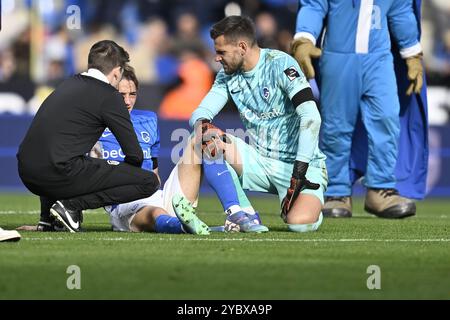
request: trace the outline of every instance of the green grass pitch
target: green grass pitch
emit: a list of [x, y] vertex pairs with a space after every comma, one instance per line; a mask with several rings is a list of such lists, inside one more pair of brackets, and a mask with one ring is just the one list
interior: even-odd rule
[[[22, 240], [16, 243], [0, 243], [0, 299], [275, 299], [450, 299], [450, 200], [428, 200], [418, 203], [418, 216], [398, 221], [378, 219], [364, 212], [362, 199], [355, 199], [354, 217], [350, 219], [325, 219], [318, 232], [301, 234], [289, 233], [279, 217], [278, 201], [273, 197], [252, 199], [255, 207], [261, 212], [263, 220], [272, 232], [264, 234], [213, 234], [209, 236], [115, 233], [111, 232], [107, 216], [102, 210], [86, 211], [83, 226], [87, 232], [77, 234], [22, 232]], [[39, 198], [26, 194], [1, 194], [0, 199], [0, 226], [9, 229], [25, 224], [34, 224], [38, 218]], [[199, 216], [210, 225], [220, 225], [224, 220], [219, 203], [215, 198], [200, 197]], [[69, 265], [78, 265], [81, 271], [81, 290], [68, 290], [66, 283], [71, 274], [66, 272]], [[369, 290], [367, 286], [368, 278], [372, 276], [367, 270], [372, 264], [380, 267], [380, 289]]]

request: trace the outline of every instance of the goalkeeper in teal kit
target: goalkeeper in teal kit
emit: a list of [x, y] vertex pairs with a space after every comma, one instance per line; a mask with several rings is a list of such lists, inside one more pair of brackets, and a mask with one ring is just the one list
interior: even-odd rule
[[[302, 232], [316, 230], [322, 221], [323, 194], [327, 185], [327, 174], [324, 154], [318, 149], [318, 141], [321, 119], [311, 89], [298, 64], [292, 57], [281, 51], [259, 48], [256, 42], [255, 28], [251, 20], [240, 16], [229, 16], [214, 25], [211, 30], [216, 52], [216, 61], [221, 63], [223, 68], [216, 77], [214, 85], [193, 114], [190, 121], [191, 125], [203, 128], [196, 133], [202, 133], [203, 148], [217, 155], [223, 154], [225, 159], [237, 173], [244, 189], [278, 194], [281, 204], [281, 215], [291, 231]], [[249, 139], [249, 143], [233, 135], [224, 133], [212, 124], [213, 119], [225, 105], [229, 99], [233, 100], [239, 111], [242, 121], [247, 129], [245, 134]], [[220, 196], [227, 193], [219, 191], [221, 183], [216, 183], [216, 190]], [[220, 180], [219, 172], [216, 180]]]

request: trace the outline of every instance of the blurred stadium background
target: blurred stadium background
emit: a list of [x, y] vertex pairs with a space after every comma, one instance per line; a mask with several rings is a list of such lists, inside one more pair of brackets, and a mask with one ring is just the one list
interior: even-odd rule
[[[187, 119], [209, 88], [220, 65], [213, 62], [213, 47], [209, 35], [209, 28], [213, 23], [230, 14], [241, 14], [250, 16], [256, 23], [260, 46], [288, 51], [294, 31], [298, 0], [244, 0], [240, 1], [212, 0], [118, 0], [114, 1], [98, 0], [1, 0], [0, 63], [0, 192], [26, 191], [18, 177], [15, 155], [19, 144], [40, 104], [63, 79], [71, 75], [85, 70], [87, 63], [87, 54], [92, 44], [99, 40], [109, 38], [124, 46], [129, 52], [141, 84], [137, 108], [157, 111], [160, 118], [161, 142], [161, 175], [164, 180], [168, 175], [172, 166], [169, 162], [172, 147], [179, 141], [171, 141], [172, 131], [176, 128], [188, 128]], [[450, 136], [450, 2], [446, 0], [427, 0], [423, 2], [422, 41], [428, 85], [430, 154], [428, 184], [428, 195], [432, 197], [450, 197], [450, 140], [445, 138]], [[242, 127], [231, 104], [222, 113], [218, 124], [224, 127]]]

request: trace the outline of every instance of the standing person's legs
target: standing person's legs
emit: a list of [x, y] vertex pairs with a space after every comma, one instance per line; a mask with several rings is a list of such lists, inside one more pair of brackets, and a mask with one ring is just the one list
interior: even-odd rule
[[372, 188], [395, 188], [395, 168], [397, 161], [398, 147], [398, 143], [400, 131], [400, 124], [399, 113], [400, 109], [392, 57], [390, 53], [383, 54], [372, 54], [366, 58], [368, 68], [365, 73], [364, 78], [364, 94], [361, 105], [361, 110], [362, 120], [365, 126], [368, 136], [368, 155], [367, 170], [364, 179], [365, 186]]
[[398, 156], [398, 144], [400, 132], [400, 120], [399, 115], [400, 109], [392, 56], [389, 52], [378, 54], [372, 54], [365, 57], [365, 81], [364, 96], [361, 105], [362, 119], [368, 135], [368, 160], [366, 174], [364, 178], [364, 185], [368, 188], [365, 203], [365, 210], [380, 217], [389, 218], [404, 218], [415, 214], [416, 210], [414, 202], [399, 195], [396, 189], [395, 169]]

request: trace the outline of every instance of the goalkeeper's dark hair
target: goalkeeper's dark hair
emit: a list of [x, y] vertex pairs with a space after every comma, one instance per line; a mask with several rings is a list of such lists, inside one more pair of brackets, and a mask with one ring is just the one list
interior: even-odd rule
[[137, 90], [139, 87], [139, 83], [135, 73], [135, 69], [131, 66], [130, 65], [126, 65], [124, 68], [122, 79], [125, 79], [131, 81], [135, 84]]
[[94, 68], [99, 70], [106, 75], [107, 75], [115, 68], [120, 66], [123, 70], [129, 61], [129, 55], [127, 51], [123, 48], [113, 41], [109, 40], [104, 40], [96, 43], [91, 47], [88, 58], [88, 68]]
[[223, 35], [227, 41], [235, 43], [241, 38], [246, 38], [250, 41], [249, 45], [253, 46], [257, 43], [256, 38], [256, 31], [255, 26], [251, 19], [247, 17], [239, 16], [228, 16], [213, 25], [210, 31], [210, 35], [213, 40]]

